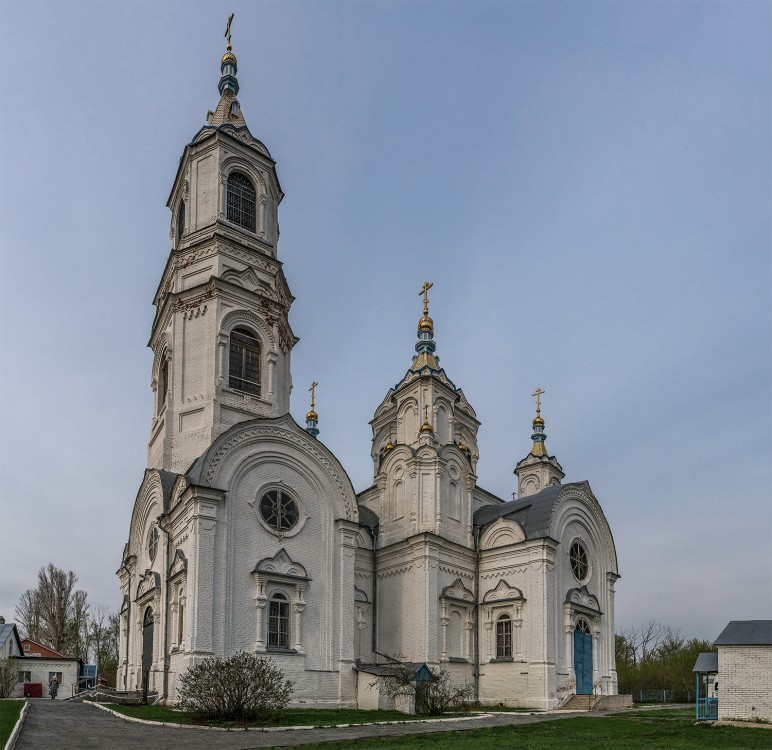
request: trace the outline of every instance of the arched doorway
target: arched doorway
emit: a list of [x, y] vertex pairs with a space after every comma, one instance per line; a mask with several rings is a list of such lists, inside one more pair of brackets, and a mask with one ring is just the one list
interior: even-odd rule
[[589, 623], [583, 618], [579, 618], [574, 629], [574, 669], [576, 677], [576, 695], [591, 694], [593, 690], [593, 648], [592, 637]]
[[142, 662], [141, 666], [142, 680], [142, 689], [144, 698], [146, 699], [149, 685], [149, 674], [152, 664], [153, 658], [154, 614], [152, 608], [148, 606], [145, 611], [143, 618], [142, 645]]

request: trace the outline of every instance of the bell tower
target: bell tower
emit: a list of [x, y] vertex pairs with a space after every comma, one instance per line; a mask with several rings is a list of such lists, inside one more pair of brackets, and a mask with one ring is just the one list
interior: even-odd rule
[[540, 413], [540, 396], [544, 394], [544, 390], [537, 388], [532, 396], [536, 397], [537, 412], [532, 424], [533, 430], [532, 438], [533, 444], [528, 456], [517, 463], [514, 472], [518, 479], [518, 497], [522, 498], [536, 493], [547, 487], [560, 484], [565, 475], [555, 456], [549, 456], [546, 446], [545, 422]]
[[283, 196], [273, 160], [267, 148], [251, 134], [240, 105], [237, 59], [231, 48], [230, 18], [226, 32], [227, 47], [220, 64], [219, 100], [215, 109], [207, 113], [206, 123], [184, 148], [167, 205], [171, 212], [171, 249], [154, 301], [156, 310], [149, 345], [154, 354], [151, 384], [154, 394], [154, 409], [148, 451], [148, 467], [182, 473], [223, 432], [238, 422], [260, 417], [275, 417], [288, 413], [291, 387], [290, 352], [297, 341], [287, 320], [293, 299], [276, 253], [279, 235], [278, 206]]

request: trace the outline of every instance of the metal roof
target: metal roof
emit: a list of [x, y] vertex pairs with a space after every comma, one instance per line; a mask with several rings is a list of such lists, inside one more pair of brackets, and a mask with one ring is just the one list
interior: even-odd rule
[[700, 653], [698, 656], [692, 671], [702, 673], [714, 673], [718, 671], [718, 652], [708, 652], [706, 653]]
[[728, 624], [715, 641], [713, 645], [772, 645], [772, 620], [751, 620], [749, 621], [732, 621]]
[[583, 486], [585, 482], [580, 482], [549, 487], [533, 495], [520, 499], [504, 502], [498, 505], [480, 507], [474, 514], [474, 526], [483, 527], [502, 517], [509, 517], [518, 522], [523, 528], [528, 539], [536, 539], [548, 536], [550, 523], [555, 502], [559, 494], [567, 488], [574, 486]]

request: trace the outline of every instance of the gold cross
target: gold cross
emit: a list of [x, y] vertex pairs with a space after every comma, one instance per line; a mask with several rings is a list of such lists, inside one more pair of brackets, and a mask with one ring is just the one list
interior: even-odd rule
[[537, 388], [535, 392], [531, 396], [535, 396], [537, 400], [536, 405], [537, 403], [537, 415], [540, 415], [540, 396], [546, 392], [546, 391], [543, 390], [539, 388]]
[[420, 292], [419, 291], [419, 296], [423, 295], [424, 311], [423, 311], [425, 315], [428, 314], [428, 290], [433, 287], [433, 283], [425, 282]]
[[231, 52], [231, 30], [230, 32], [231, 24], [235, 14], [231, 13], [228, 19], [225, 34], [224, 36], [227, 38], [227, 50]]
[[311, 408], [313, 411], [315, 404], [315, 389], [318, 385], [318, 383], [314, 381], [313, 381], [310, 388], [308, 389], [311, 393]]

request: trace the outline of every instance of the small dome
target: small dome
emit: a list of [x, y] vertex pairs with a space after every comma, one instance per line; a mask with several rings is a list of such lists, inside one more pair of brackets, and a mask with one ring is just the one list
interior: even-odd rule
[[541, 416], [537, 416], [533, 421], [533, 426], [539, 425], [544, 426], [545, 423]]
[[421, 425], [420, 429], [420, 433], [433, 433], [433, 429], [431, 425], [430, 425], [428, 421], [426, 421]]
[[307, 413], [306, 418], [307, 421], [314, 420], [314, 421], [318, 421], [318, 414], [313, 410], [312, 410]]
[[418, 329], [419, 333], [424, 330], [433, 331], [433, 320], [427, 315], [425, 315], [420, 319]]
[[235, 55], [229, 50], [223, 56], [221, 60], [221, 66], [226, 64], [230, 62], [235, 66], [237, 66], [237, 59]]

